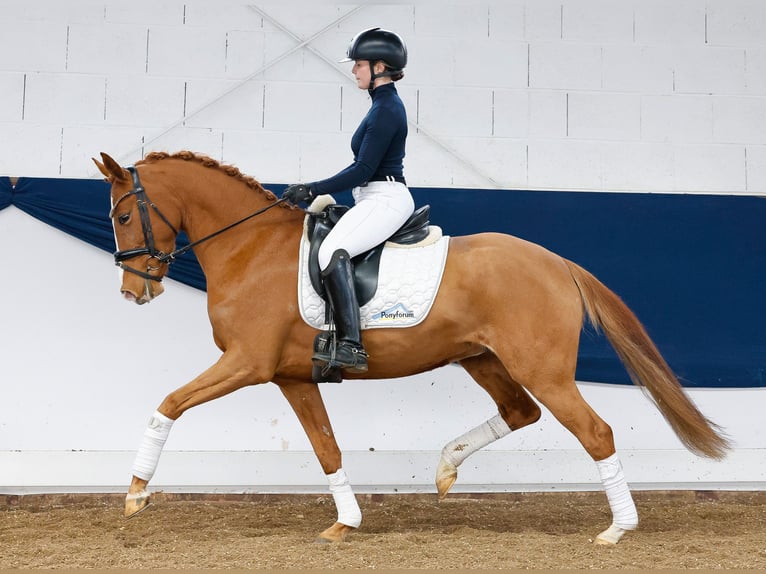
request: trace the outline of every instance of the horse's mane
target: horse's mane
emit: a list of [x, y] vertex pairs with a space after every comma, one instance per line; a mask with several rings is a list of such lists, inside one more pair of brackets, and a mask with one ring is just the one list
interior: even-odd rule
[[[179, 159], [185, 161], [192, 161], [200, 164], [205, 167], [218, 170], [240, 181], [250, 188], [265, 195], [269, 200], [277, 200], [276, 194], [266, 189], [254, 178], [244, 174], [236, 166], [224, 164], [208, 156], [185, 150], [171, 154], [167, 152], [156, 151], [148, 153], [143, 159], [136, 162], [136, 165], [147, 163], [152, 163], [166, 159]], [[292, 207], [283, 202], [282, 207]]]

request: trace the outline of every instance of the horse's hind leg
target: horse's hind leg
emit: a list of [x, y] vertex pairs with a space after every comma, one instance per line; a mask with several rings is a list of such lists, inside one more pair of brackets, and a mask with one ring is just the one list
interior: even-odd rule
[[307, 435], [323, 470], [327, 476], [338, 514], [337, 521], [319, 535], [316, 542], [339, 542], [344, 540], [346, 535], [360, 526], [362, 515], [351, 486], [342, 467], [341, 453], [334, 436], [329, 418], [318, 388], [317, 384], [300, 381], [280, 381], [275, 381], [295, 412]]
[[597, 536], [596, 542], [600, 544], [616, 544], [626, 531], [637, 528], [638, 518], [636, 508], [615, 449], [612, 431], [608, 424], [600, 418], [586, 402], [580, 393], [572, 377], [568, 377], [557, 384], [550, 383], [527, 386], [530, 391], [580, 442], [593, 459], [596, 464], [600, 479], [604, 487], [613, 517], [612, 525]]
[[488, 352], [481, 355], [463, 360], [459, 362], [478, 384], [485, 389], [497, 405], [499, 413], [473, 429], [451, 441], [443, 447], [437, 471], [436, 482], [439, 498], [444, 498], [457, 479], [457, 469], [464, 460], [473, 453], [510, 433], [537, 421], [541, 414], [539, 407], [519, 384], [512, 379], [500, 361], [492, 353]]

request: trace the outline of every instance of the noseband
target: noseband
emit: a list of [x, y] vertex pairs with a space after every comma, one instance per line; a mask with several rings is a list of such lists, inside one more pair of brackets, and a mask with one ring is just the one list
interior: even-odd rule
[[[131, 173], [134, 188], [120, 197], [115, 203], [109, 215], [111, 219], [119, 203], [131, 196], [136, 196], [137, 205], [145, 244], [143, 247], [126, 250], [119, 250], [114, 253], [115, 264], [125, 271], [136, 274], [145, 279], [159, 282], [163, 279], [148, 272], [157, 270], [161, 267], [150, 266], [149, 261], [156, 260], [159, 264], [166, 263], [172, 259], [175, 253], [169, 255], [156, 249], [149, 211], [150, 206], [153, 210], [172, 231], [175, 236], [179, 233], [176, 229], [148, 197], [140, 181], [138, 173], [133, 165], [126, 169]], [[146, 272], [127, 266], [123, 261], [142, 255], [149, 255]]]

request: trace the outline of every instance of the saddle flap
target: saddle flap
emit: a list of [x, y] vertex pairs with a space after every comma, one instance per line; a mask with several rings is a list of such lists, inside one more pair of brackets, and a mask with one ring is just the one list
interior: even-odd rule
[[[338, 204], [330, 204], [318, 213], [309, 213], [307, 229], [310, 244], [309, 253], [309, 274], [312, 285], [319, 295], [326, 301], [326, 294], [322, 283], [318, 260], [318, 252], [322, 242], [337, 222], [351, 208]], [[377, 289], [379, 264], [385, 242], [353, 258], [355, 283], [355, 290], [361, 307], [372, 299]], [[430, 204], [419, 208], [388, 241], [403, 245], [415, 244], [426, 238], [429, 234]]]

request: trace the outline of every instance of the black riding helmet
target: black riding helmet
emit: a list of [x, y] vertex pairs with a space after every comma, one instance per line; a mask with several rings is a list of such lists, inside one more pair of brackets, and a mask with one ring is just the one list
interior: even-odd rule
[[[369, 61], [371, 72], [370, 93], [375, 79], [384, 76], [393, 76], [401, 74], [407, 63], [407, 48], [401, 37], [393, 32], [376, 27], [365, 30], [357, 34], [351, 41], [346, 53], [347, 57], [342, 62], [357, 60], [365, 60]], [[381, 60], [386, 64], [386, 70], [380, 74], [375, 74], [373, 69], [374, 63]]]

